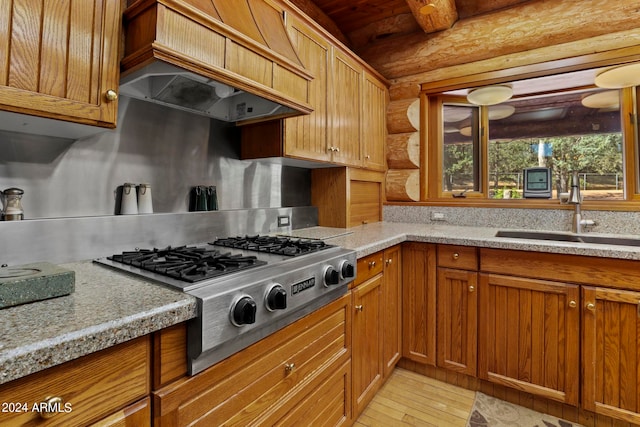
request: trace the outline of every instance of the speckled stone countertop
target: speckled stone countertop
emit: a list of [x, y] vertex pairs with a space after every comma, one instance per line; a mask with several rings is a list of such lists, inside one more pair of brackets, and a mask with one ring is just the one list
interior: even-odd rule
[[[0, 379], [1, 384], [181, 322], [196, 316], [196, 299], [188, 295], [87, 261], [61, 265], [76, 272], [76, 291], [71, 295], [0, 310]], [[636, 260], [640, 260], [640, 247], [506, 238], [495, 237], [498, 228], [387, 222], [380, 222], [349, 228], [310, 227], [283, 234], [301, 237], [323, 239], [328, 243], [355, 250], [359, 258], [406, 241], [413, 241], [531, 251]]]
[[85, 355], [187, 320], [196, 316], [196, 300], [192, 296], [137, 278], [86, 261], [60, 265], [75, 272], [75, 292], [70, 295], [8, 308], [0, 310], [0, 384], [4, 383]]
[[[328, 243], [355, 250], [359, 258], [376, 252], [404, 241], [412, 241], [519, 250], [623, 259], [640, 260], [640, 247], [541, 240], [494, 237], [499, 228], [386, 222], [379, 222], [346, 229], [339, 228], [317, 227], [295, 230], [288, 234], [293, 236], [324, 239]], [[630, 236], [614, 235], [618, 237], [627, 237], [640, 238], [640, 236]]]

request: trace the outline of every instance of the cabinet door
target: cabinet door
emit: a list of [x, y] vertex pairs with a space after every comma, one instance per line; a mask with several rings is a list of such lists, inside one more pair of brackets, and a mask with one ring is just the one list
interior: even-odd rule
[[640, 424], [640, 292], [635, 292], [592, 287], [583, 287], [582, 302], [583, 312], [582, 369], [582, 404], [585, 409], [601, 414], [620, 419], [636, 424]]
[[493, 274], [481, 274], [479, 294], [481, 310], [479, 316], [479, 378], [573, 405], [578, 405], [579, 321], [579, 287], [575, 285], [541, 280], [520, 278]]
[[285, 152], [287, 156], [316, 160], [331, 161], [331, 156], [327, 144], [328, 104], [328, 77], [331, 64], [332, 48], [329, 43], [306, 26], [289, 16], [289, 24], [288, 29], [293, 44], [297, 51], [300, 58], [307, 70], [315, 76], [309, 85], [309, 104], [315, 109], [311, 114], [287, 119], [285, 121]]
[[352, 290], [353, 302], [352, 364], [353, 370], [352, 379], [353, 403], [354, 416], [362, 412], [380, 386], [382, 379], [382, 349], [380, 323], [381, 313], [380, 304], [383, 276], [380, 274], [370, 279]]
[[400, 246], [395, 246], [384, 251], [384, 280], [382, 296], [382, 327], [383, 337], [382, 341], [383, 347], [383, 373], [385, 378], [390, 374], [401, 356], [402, 344], [402, 317], [401, 319], [402, 286], [401, 251]]
[[437, 291], [437, 365], [445, 368], [469, 375], [476, 376], [477, 337], [477, 272], [438, 268]]
[[359, 166], [361, 162], [360, 141], [361, 119], [360, 115], [361, 101], [362, 67], [342, 52], [335, 50], [333, 69], [332, 95], [333, 103], [330, 145], [333, 161], [341, 164]]
[[108, 90], [118, 91], [119, 63], [118, 54], [120, 31], [120, 0], [82, 1], [49, 1], [15, 0], [0, 3], [0, 9], [0, 64], [0, 108], [15, 112], [108, 127], [115, 127], [117, 112], [117, 102], [106, 97]]
[[403, 243], [402, 248], [402, 321], [403, 338], [402, 345], [402, 356], [423, 364], [436, 365], [436, 248], [435, 244], [419, 243]]
[[364, 73], [362, 102], [362, 130], [361, 134], [362, 154], [362, 166], [367, 169], [380, 170], [386, 170], [385, 148], [387, 132], [386, 131], [386, 125], [387, 87], [372, 75], [366, 72]]

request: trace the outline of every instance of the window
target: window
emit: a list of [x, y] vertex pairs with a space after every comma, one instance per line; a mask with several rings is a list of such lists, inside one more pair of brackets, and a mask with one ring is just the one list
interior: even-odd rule
[[[425, 94], [428, 129], [428, 182], [424, 183], [429, 200], [453, 198], [459, 201], [483, 199], [488, 201], [507, 200], [511, 203], [557, 204], [559, 199], [565, 199], [570, 191], [572, 171], [578, 171], [580, 188], [584, 200], [604, 203], [628, 201], [638, 199], [640, 154], [638, 149], [635, 116], [640, 104], [638, 88], [604, 89], [596, 87], [593, 82], [600, 68], [573, 71], [559, 76], [532, 78], [499, 83], [512, 88], [514, 95], [506, 101], [492, 105], [473, 105], [467, 99], [468, 89], [456, 87], [462, 85], [457, 82], [444, 90]], [[540, 166], [551, 171], [552, 200], [523, 200], [523, 170]], [[476, 87], [467, 82], [468, 87]]]

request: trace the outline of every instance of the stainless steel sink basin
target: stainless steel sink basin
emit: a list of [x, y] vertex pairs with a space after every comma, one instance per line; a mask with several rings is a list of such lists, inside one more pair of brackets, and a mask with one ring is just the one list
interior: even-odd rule
[[496, 237], [514, 238], [519, 239], [544, 240], [567, 242], [587, 243], [608, 245], [621, 246], [640, 246], [640, 238], [613, 237], [609, 236], [584, 235], [582, 234], [578, 235], [569, 233], [538, 231], [501, 230], [496, 233]]

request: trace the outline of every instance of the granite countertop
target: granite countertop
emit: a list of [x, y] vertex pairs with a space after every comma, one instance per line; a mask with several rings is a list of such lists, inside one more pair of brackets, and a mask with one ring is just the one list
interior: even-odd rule
[[[76, 291], [71, 295], [0, 310], [0, 328], [4, 331], [0, 341], [0, 384], [4, 383], [187, 320], [197, 315], [196, 299], [184, 293], [161, 286], [145, 279], [129, 275], [86, 261], [61, 265], [76, 272]], [[355, 250], [359, 258], [379, 251], [405, 241], [412, 241], [567, 254], [635, 260], [640, 260], [640, 248], [636, 247], [495, 237], [498, 228], [425, 224], [380, 222], [349, 228], [312, 227], [281, 234], [299, 237], [322, 239], [331, 244]]]
[[[472, 246], [503, 249], [519, 250], [623, 259], [640, 260], [640, 247], [542, 240], [523, 239], [495, 237], [500, 228], [406, 223], [378, 222], [350, 228], [311, 227], [311, 228], [295, 230], [288, 234], [294, 236], [324, 239], [329, 243], [357, 251], [358, 258], [371, 254], [404, 241], [411, 241]], [[615, 236], [620, 237], [631, 237], [640, 239], [640, 236]]]
[[136, 278], [88, 261], [60, 265], [75, 272], [75, 292], [70, 295], [7, 308], [0, 310], [0, 328], [3, 332], [0, 338], [0, 384], [4, 383], [65, 362], [153, 332], [187, 320], [196, 316], [196, 301], [194, 297], [162, 286], [140, 278]]

